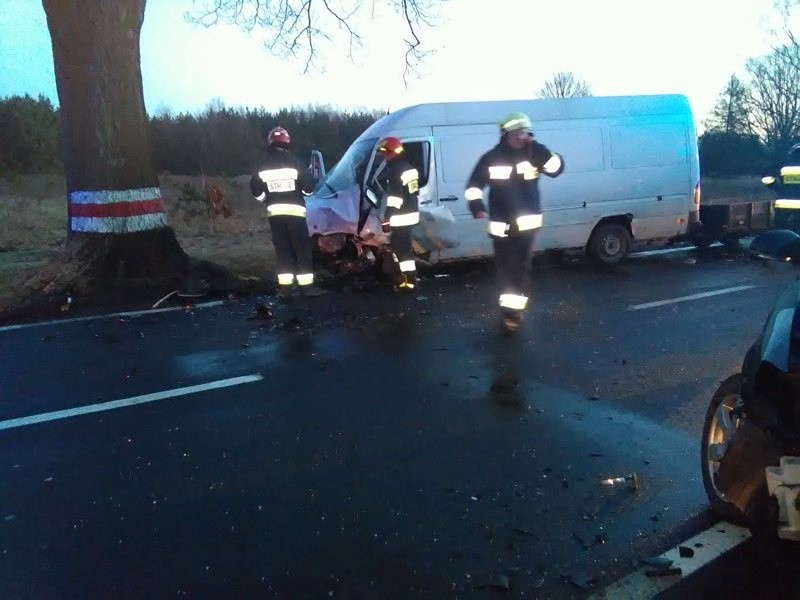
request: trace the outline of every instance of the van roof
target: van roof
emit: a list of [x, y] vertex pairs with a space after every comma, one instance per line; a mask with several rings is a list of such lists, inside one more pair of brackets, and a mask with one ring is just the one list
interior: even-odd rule
[[691, 111], [687, 97], [680, 94], [664, 95], [595, 96], [577, 98], [533, 99], [430, 103], [408, 106], [383, 116], [362, 134], [361, 138], [380, 136], [386, 130], [436, 125], [463, 125], [483, 123], [498, 123], [510, 111], [522, 111], [529, 115], [535, 125], [537, 121], [545, 121], [610, 117], [667, 114], [687, 114], [691, 119]]

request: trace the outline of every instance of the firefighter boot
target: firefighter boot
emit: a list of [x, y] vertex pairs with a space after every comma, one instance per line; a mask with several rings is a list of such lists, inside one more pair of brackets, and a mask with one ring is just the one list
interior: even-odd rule
[[409, 294], [417, 292], [418, 285], [416, 275], [412, 273], [408, 274], [402, 272], [396, 279], [394, 289], [395, 291]]

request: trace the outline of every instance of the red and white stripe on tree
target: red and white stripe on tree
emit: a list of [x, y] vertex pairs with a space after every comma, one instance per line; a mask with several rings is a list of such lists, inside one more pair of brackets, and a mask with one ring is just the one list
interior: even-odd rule
[[117, 234], [147, 231], [168, 227], [162, 196], [159, 187], [148, 187], [138, 189], [122, 190], [71, 191], [69, 195], [70, 209], [70, 230], [74, 232]]

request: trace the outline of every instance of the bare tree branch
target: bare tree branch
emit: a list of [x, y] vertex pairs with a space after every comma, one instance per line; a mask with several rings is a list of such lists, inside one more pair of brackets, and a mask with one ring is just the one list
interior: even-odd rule
[[775, 51], [765, 57], [747, 60], [746, 69], [750, 76], [750, 111], [755, 131], [775, 157], [782, 156], [800, 135], [800, 71], [796, 67], [800, 62], [800, 46], [788, 46]]
[[[224, 22], [233, 24], [248, 32], [262, 29], [266, 37], [265, 46], [274, 56], [297, 58], [301, 52], [306, 56], [302, 73], [321, 69], [319, 57], [328, 50], [335, 52], [340, 48], [332, 35], [333, 31], [343, 32], [347, 37], [347, 59], [355, 63], [356, 51], [363, 49], [365, 39], [359, 31], [359, 25], [367, 27], [366, 22], [358, 17], [365, 5], [371, 8], [373, 19], [377, 8], [382, 2], [359, 0], [194, 0], [196, 8], [185, 15], [189, 22], [209, 27]], [[446, 0], [380, 0], [402, 20], [408, 35], [402, 39], [405, 44], [403, 82], [407, 87], [409, 73], [418, 74], [417, 68], [432, 51], [422, 51], [421, 29], [432, 27], [439, 8]]]
[[574, 73], [568, 72], [557, 72], [548, 80], [544, 84], [537, 94], [539, 98], [557, 98], [580, 97], [590, 96], [591, 92], [589, 84], [585, 81], [578, 78]]

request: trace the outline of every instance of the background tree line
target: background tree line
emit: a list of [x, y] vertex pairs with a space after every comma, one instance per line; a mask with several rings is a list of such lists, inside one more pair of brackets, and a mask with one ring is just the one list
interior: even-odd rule
[[[279, 124], [289, 129], [297, 156], [307, 157], [312, 149], [321, 149], [329, 169], [359, 134], [381, 116], [380, 111], [341, 112], [328, 107], [285, 108], [273, 114], [262, 109], [227, 108], [220, 101], [213, 101], [204, 111], [195, 114], [162, 112], [149, 118], [150, 137], [157, 170], [179, 174], [229, 176], [250, 173], [261, 157], [260, 136], [262, 130]], [[787, 27], [785, 42], [763, 57], [750, 59], [745, 63], [746, 79], [733, 74], [720, 95], [699, 139], [701, 173], [705, 176], [759, 175], [778, 166], [792, 145], [800, 141], [800, 44]], [[58, 111], [46, 97], [17, 96], [0, 100], [0, 173], [33, 173], [58, 171], [60, 166], [58, 143]], [[538, 92], [537, 97], [570, 97], [591, 95], [589, 84], [571, 73], [560, 72], [553, 75]]]
[[[263, 155], [260, 138], [262, 130], [281, 125], [289, 130], [293, 143], [293, 151], [301, 158], [308, 157], [312, 149], [322, 150], [328, 169], [338, 160], [353, 140], [382, 115], [379, 111], [341, 112], [328, 107], [314, 107], [283, 109], [273, 113], [264, 109], [230, 108], [215, 100], [202, 112], [194, 114], [181, 113], [174, 115], [167, 110], [149, 118], [150, 136], [154, 159], [158, 171], [189, 175], [235, 176], [252, 172]], [[58, 111], [46, 97], [17, 96], [0, 99], [0, 174], [27, 174], [57, 172], [61, 170], [58, 129]]]
[[746, 174], [759, 174], [777, 167], [785, 158], [792, 145], [800, 141], [800, 40], [793, 29], [792, 13], [800, 4], [800, 0], [775, 0], [777, 23], [769, 32], [776, 42], [770, 52], [763, 56], [749, 59], [744, 64], [744, 78], [732, 75], [721, 93], [709, 119], [705, 123], [706, 131], [699, 138], [701, 170], [705, 175], [722, 176]]

